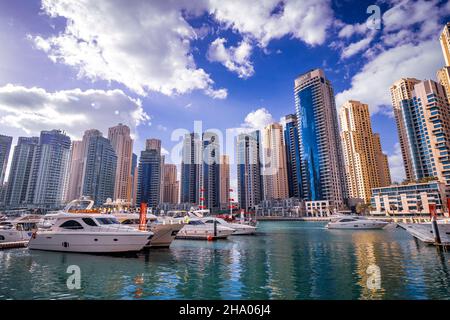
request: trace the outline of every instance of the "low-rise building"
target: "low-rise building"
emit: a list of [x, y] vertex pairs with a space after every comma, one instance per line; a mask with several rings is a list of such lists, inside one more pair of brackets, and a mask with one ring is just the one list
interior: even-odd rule
[[307, 216], [316, 217], [322, 217], [329, 216], [335, 212], [332, 212], [332, 208], [330, 206], [330, 201], [326, 200], [319, 200], [317, 201], [305, 201], [305, 205], [306, 213]]
[[402, 215], [407, 214], [430, 214], [429, 205], [432, 204], [436, 205], [437, 213], [443, 214], [447, 211], [446, 204], [445, 184], [438, 181], [430, 181], [432, 182], [420, 183], [413, 183], [402, 185], [393, 185], [386, 187], [376, 188], [372, 189], [372, 199], [371, 197], [372, 214], [383, 214], [387, 215], [396, 214]]
[[256, 207], [256, 216], [268, 216], [291, 217], [297, 217], [304, 216], [305, 214], [304, 202], [303, 202], [296, 198], [289, 198], [285, 199], [277, 200], [274, 199], [261, 201]]

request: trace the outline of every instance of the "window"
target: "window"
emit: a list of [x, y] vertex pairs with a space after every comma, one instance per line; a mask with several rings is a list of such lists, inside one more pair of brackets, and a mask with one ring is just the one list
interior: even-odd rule
[[83, 222], [90, 226], [97, 226], [97, 225], [93, 219], [89, 218], [83, 218], [83, 220], [82, 218]]
[[74, 230], [83, 229], [82, 225], [76, 221], [74, 220], [70, 220], [65, 222], [59, 227], [61, 228]]
[[102, 225], [117, 224], [119, 224], [119, 222], [114, 218], [96, 218], [96, 221]]
[[196, 220], [192, 220], [187, 224], [192, 225], [203, 225], [204, 223], [202, 221]]

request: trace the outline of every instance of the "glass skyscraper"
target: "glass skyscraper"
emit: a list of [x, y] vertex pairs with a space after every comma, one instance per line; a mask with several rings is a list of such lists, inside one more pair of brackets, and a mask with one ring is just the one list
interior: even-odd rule
[[294, 114], [290, 114], [285, 117], [283, 122], [284, 124], [284, 137], [286, 150], [287, 172], [288, 180], [289, 198], [293, 197], [301, 199], [303, 196], [302, 192], [300, 154], [300, 150], [299, 137], [297, 116]]
[[183, 143], [181, 169], [181, 191], [180, 202], [185, 203], [198, 204], [200, 196], [200, 183], [202, 156], [202, 142], [198, 134], [194, 133], [190, 133], [185, 136]]
[[138, 170], [137, 204], [146, 203], [149, 208], [155, 208], [160, 204], [161, 170], [161, 144], [160, 140], [154, 139], [148, 139], [146, 146], [146, 150], [142, 151], [141, 153]]
[[9, 156], [12, 142], [12, 137], [3, 135], [0, 135], [0, 186], [2, 186], [4, 182], [6, 173]]
[[203, 203], [206, 209], [220, 208], [220, 148], [218, 135], [211, 132], [205, 132], [203, 135], [203, 152], [202, 150], [203, 157], [201, 175], [201, 189], [203, 189]]
[[322, 70], [316, 69], [302, 75], [295, 80], [294, 92], [299, 134], [300, 150], [300, 160], [302, 180], [302, 196], [304, 200], [314, 201], [327, 200], [336, 208], [342, 207], [346, 189], [345, 185], [343, 159], [339, 134], [337, 114], [332, 84], [326, 79]]

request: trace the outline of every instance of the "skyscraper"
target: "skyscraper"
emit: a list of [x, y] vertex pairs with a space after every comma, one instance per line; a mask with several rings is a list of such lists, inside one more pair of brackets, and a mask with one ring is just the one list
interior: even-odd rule
[[230, 186], [230, 175], [229, 156], [227, 155], [221, 155], [220, 158], [220, 203], [222, 207], [227, 207], [229, 203], [230, 197], [229, 198]]
[[5, 202], [6, 206], [13, 208], [26, 204], [26, 199], [32, 168], [33, 159], [39, 143], [39, 137], [19, 137], [18, 143], [14, 148], [14, 150], [8, 182], [8, 187], [6, 193]]
[[138, 158], [136, 154], [134, 153], [133, 152], [132, 159], [132, 183], [133, 181], [132, 189], [132, 193], [131, 197], [132, 201], [132, 204], [135, 205], [137, 204], [137, 196], [138, 176]]
[[91, 197], [94, 201], [95, 205], [99, 206], [104, 204], [108, 198], [112, 200], [114, 195], [115, 180], [116, 176], [117, 156], [109, 140], [101, 136], [92, 136], [88, 141], [83, 182], [82, 195]]
[[295, 100], [298, 123], [300, 147], [303, 198], [310, 201], [321, 200], [328, 200], [334, 207], [341, 207], [346, 193], [343, 161], [334, 95], [330, 81], [326, 79], [323, 70], [316, 69], [306, 73], [295, 79]]
[[164, 183], [162, 192], [163, 194], [163, 203], [167, 203], [174, 204], [178, 203], [179, 184], [177, 180], [177, 168], [175, 164], [164, 164]]
[[9, 157], [11, 147], [12, 143], [12, 137], [3, 135], [0, 135], [0, 186], [4, 184]]
[[200, 174], [202, 159], [202, 142], [197, 133], [191, 133], [186, 135], [183, 141], [181, 169], [181, 189], [180, 202], [185, 203], [198, 204], [200, 196]]
[[131, 203], [132, 181], [131, 175], [132, 167], [133, 141], [130, 135], [130, 128], [127, 126], [119, 123], [116, 127], [109, 128], [108, 137], [117, 155], [117, 162], [115, 183], [114, 200], [124, 200]]
[[447, 99], [444, 88], [439, 84], [431, 80], [425, 80], [415, 85], [412, 94], [412, 100], [402, 105], [403, 120], [404, 126], [407, 131], [407, 146], [411, 155], [411, 177], [416, 180], [428, 177], [435, 177], [450, 187], [450, 106]]
[[298, 122], [296, 114], [290, 114], [283, 118], [284, 130], [284, 135], [286, 150], [286, 155], [287, 173], [288, 181], [289, 197], [302, 198], [302, 189], [300, 155], [299, 135], [298, 128]]
[[397, 126], [397, 130], [399, 138], [406, 177], [407, 180], [414, 180], [414, 177], [410, 149], [408, 145], [408, 130], [405, 126], [403, 111], [404, 109], [408, 110], [411, 106], [412, 102], [412, 95], [415, 85], [421, 81], [414, 78], [402, 78], [394, 83], [390, 88], [392, 104], [395, 118]]
[[161, 145], [159, 140], [153, 139], [148, 139], [146, 145], [146, 150], [142, 151], [140, 158], [138, 172], [137, 204], [138, 205], [143, 202], [147, 203], [149, 208], [156, 208], [160, 202], [161, 172]]
[[238, 191], [238, 199], [240, 207], [246, 210], [253, 209], [260, 203], [263, 198], [263, 181], [261, 173], [260, 135], [260, 131], [258, 130], [248, 133], [238, 134], [236, 145], [237, 151], [237, 169]]
[[391, 185], [392, 183], [389, 165], [388, 158], [388, 156], [384, 153], [383, 152], [380, 139], [380, 135], [376, 132], [373, 136], [373, 141], [374, 145], [375, 155], [380, 183], [380, 187], [385, 187]]
[[65, 133], [59, 130], [53, 130], [51, 131], [42, 131], [40, 136], [39, 143], [32, 165], [33, 166], [28, 189], [28, 193], [26, 202], [42, 208], [58, 208], [63, 204], [67, 190], [68, 174], [71, 140]]
[[274, 123], [266, 126], [263, 131], [264, 136], [262, 142], [263, 142], [264, 162], [263, 168], [264, 194], [264, 198], [269, 200], [272, 199], [285, 199], [289, 197], [286, 161], [286, 151], [284, 143], [282, 124]]
[[203, 191], [203, 204], [206, 209], [215, 209], [220, 208], [220, 148], [218, 134], [211, 132], [203, 132], [202, 159], [201, 168], [200, 187]]
[[445, 66], [450, 66], [450, 22], [448, 22], [444, 27], [443, 31], [441, 33], [439, 38], [445, 62]]
[[369, 203], [372, 195], [372, 188], [381, 187], [381, 180], [391, 180], [386, 177], [385, 167], [387, 159], [383, 156], [379, 136], [375, 136], [372, 129], [368, 105], [357, 101], [350, 100], [345, 103], [340, 110], [341, 135], [347, 182], [348, 197], [362, 199]]

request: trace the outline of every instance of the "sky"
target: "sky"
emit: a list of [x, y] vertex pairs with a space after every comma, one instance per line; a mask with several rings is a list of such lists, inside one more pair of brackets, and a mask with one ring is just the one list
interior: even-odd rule
[[413, 0], [390, 1], [272, 0], [247, 1], [227, 0], [159, 0], [107, 1], [85, 0], [0, 0], [0, 134], [13, 135], [15, 144], [19, 136], [39, 135], [40, 130], [62, 129], [73, 139], [81, 139], [84, 130], [97, 128], [107, 137], [107, 128], [122, 123], [129, 125], [135, 138], [134, 151], [137, 155], [143, 149], [147, 138], [161, 138], [167, 162], [177, 162], [176, 152], [182, 133], [194, 130], [195, 122], [204, 129], [236, 132], [236, 128], [257, 129], [295, 111], [293, 88], [296, 77], [314, 68], [322, 68], [334, 87], [338, 109], [347, 99], [358, 100], [369, 104], [374, 132], [380, 133], [383, 151], [388, 155], [393, 181], [403, 181], [404, 173], [395, 122], [390, 103], [389, 86], [402, 77], [435, 79], [436, 71], [444, 65], [439, 39], [440, 32], [450, 17], [450, 2]]

